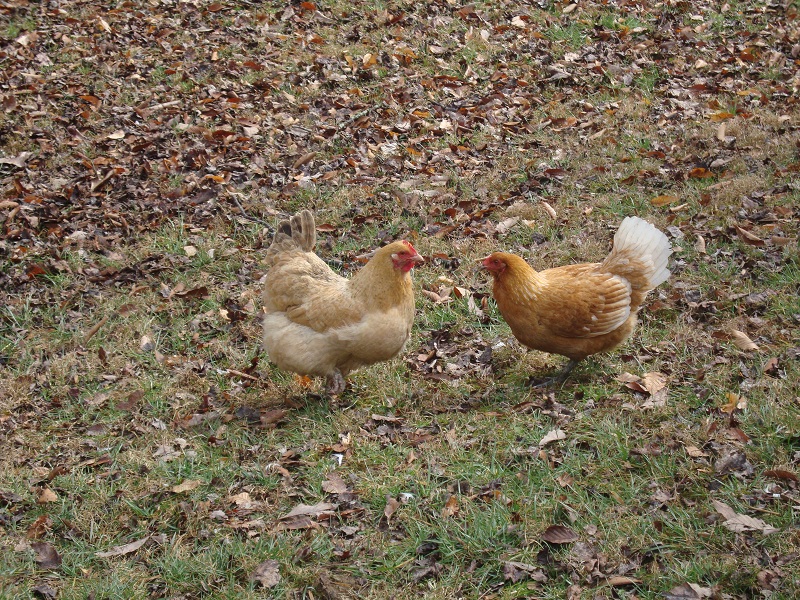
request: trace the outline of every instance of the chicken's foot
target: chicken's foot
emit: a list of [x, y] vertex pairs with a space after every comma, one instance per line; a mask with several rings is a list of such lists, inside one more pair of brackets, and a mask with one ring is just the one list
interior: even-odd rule
[[546, 388], [556, 384], [562, 384], [567, 378], [579, 361], [570, 359], [564, 369], [555, 375], [547, 378], [530, 386], [534, 388]]
[[326, 392], [331, 396], [339, 396], [346, 388], [346, 382], [340, 370], [336, 369], [334, 372], [327, 376], [326, 381]]

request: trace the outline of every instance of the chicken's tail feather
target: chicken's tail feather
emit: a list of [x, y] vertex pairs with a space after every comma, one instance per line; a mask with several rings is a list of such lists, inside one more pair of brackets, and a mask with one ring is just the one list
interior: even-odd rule
[[637, 217], [625, 217], [614, 238], [614, 245], [612, 251], [603, 263], [606, 268], [625, 277], [637, 288], [644, 292], [656, 287], [668, 279], [670, 272], [667, 267], [668, 259], [672, 252], [671, 246], [665, 234], [650, 223]]
[[313, 251], [316, 241], [315, 219], [313, 213], [308, 210], [303, 210], [286, 220], [280, 221], [272, 243], [267, 252], [268, 263], [270, 258], [281, 252], [299, 249], [308, 252]]

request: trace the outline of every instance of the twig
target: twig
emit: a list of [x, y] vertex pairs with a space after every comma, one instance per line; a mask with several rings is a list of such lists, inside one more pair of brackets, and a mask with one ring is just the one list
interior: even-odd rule
[[106, 184], [116, 173], [116, 169], [112, 168], [98, 181], [90, 187], [90, 193], [93, 193]]
[[249, 215], [243, 207], [235, 196], [235, 195], [231, 194], [230, 197], [239, 209], [241, 212], [243, 217], [251, 221], [259, 223], [269, 228], [270, 224], [256, 217]]
[[84, 343], [87, 343], [99, 330], [104, 324], [108, 321], [109, 317], [105, 316], [88, 331], [84, 339]]
[[180, 99], [161, 103], [152, 106], [145, 109], [148, 113], [154, 111], [162, 109], [167, 107], [177, 105], [181, 103]]
[[229, 368], [225, 370], [227, 374], [241, 377], [255, 381], [259, 381], [259, 378], [253, 376], [243, 372]]
[[373, 107], [360, 111], [343, 122], [336, 127], [340, 130], [349, 125], [355, 121], [368, 114], [368, 113], [376, 107]]

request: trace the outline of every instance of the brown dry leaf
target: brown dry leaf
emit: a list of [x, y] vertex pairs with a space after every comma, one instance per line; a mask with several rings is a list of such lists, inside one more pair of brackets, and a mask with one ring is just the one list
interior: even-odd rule
[[32, 587], [31, 591], [43, 600], [56, 600], [57, 596], [57, 592], [51, 587], [45, 583], [41, 583], [37, 585]]
[[266, 588], [271, 588], [277, 585], [281, 581], [280, 568], [280, 563], [275, 560], [267, 560], [259, 565], [250, 576], [250, 580], [259, 584]]
[[198, 251], [198, 250], [195, 246], [191, 245], [188, 245], [183, 247], [184, 251], [188, 257], [193, 257], [197, 255]]
[[680, 199], [676, 196], [670, 195], [661, 195], [653, 198], [650, 201], [653, 206], [662, 206], [670, 204], [678, 201]]
[[234, 504], [239, 508], [248, 509], [255, 507], [256, 503], [252, 499], [252, 498], [248, 492], [243, 492], [236, 494], [232, 495], [227, 498], [228, 501]]
[[608, 578], [605, 582], [606, 585], [615, 586], [620, 586], [631, 585], [641, 583], [641, 580], [632, 577], [622, 576], [613, 576]]
[[309, 517], [304, 515], [299, 516], [285, 519], [280, 522], [275, 526], [274, 531], [279, 532], [289, 530], [312, 529], [316, 529], [321, 526]]
[[341, 477], [335, 472], [328, 473], [328, 475], [326, 480], [322, 483], [322, 489], [326, 492], [332, 494], [341, 494], [349, 492], [349, 487]]
[[699, 167], [690, 170], [689, 177], [693, 179], [700, 179], [713, 178], [714, 176], [713, 172], [705, 168]]
[[28, 528], [26, 534], [26, 539], [37, 539], [41, 537], [52, 528], [52, 520], [49, 515], [40, 515]]
[[[446, 291], [445, 295], [429, 290], [423, 288], [420, 293], [431, 300], [436, 304], [441, 304], [449, 302], [452, 300], [449, 296], [450, 292]], [[448, 289], [452, 292], [452, 287]]]
[[156, 347], [153, 341], [147, 334], [141, 338], [140, 343], [140, 350], [143, 352], [147, 352], [151, 351]]
[[713, 594], [712, 588], [703, 587], [694, 583], [686, 583], [672, 589], [665, 594], [665, 600], [701, 600], [705, 598], [711, 598]]
[[691, 445], [685, 445], [685, 449], [688, 455], [693, 458], [699, 458], [708, 457], [708, 454], [704, 452], [699, 448], [695, 446]]
[[442, 511], [442, 517], [446, 518], [451, 517], [455, 515], [459, 512], [459, 505], [457, 497], [454, 495], [450, 495], [446, 502], [444, 507]]
[[312, 516], [329, 515], [333, 514], [338, 505], [325, 502], [321, 502], [315, 505], [306, 505], [301, 503], [284, 516], [280, 517], [280, 520], [286, 520], [301, 516]]
[[740, 239], [749, 245], [761, 247], [761, 246], [765, 246], [766, 242], [754, 234], [742, 228], [737, 225], [735, 227]]
[[62, 559], [52, 544], [45, 542], [33, 542], [29, 545], [34, 551], [36, 555], [35, 560], [38, 566], [45, 569], [58, 569], [62, 563]]
[[558, 525], [553, 525], [548, 527], [542, 535], [541, 539], [544, 541], [555, 544], [565, 544], [574, 542], [579, 540], [578, 534], [569, 527]]
[[549, 432], [542, 438], [538, 444], [540, 448], [545, 446], [555, 441], [561, 440], [566, 438], [566, 434], [563, 430], [559, 429], [554, 429]]
[[574, 478], [567, 473], [562, 473], [556, 478], [556, 482], [563, 487], [568, 487], [574, 483]]
[[798, 482], [799, 480], [797, 475], [793, 472], [781, 469], [772, 469], [764, 472], [764, 475], [770, 477], [777, 479], [788, 481]]
[[394, 498], [387, 496], [387, 500], [386, 505], [384, 511], [384, 515], [388, 522], [401, 504], [401, 502]]
[[295, 170], [297, 169], [313, 160], [317, 154], [316, 150], [302, 155], [296, 159], [291, 168]]
[[759, 348], [744, 332], [736, 330], [730, 330], [731, 341], [740, 349], [746, 351], [757, 351]]
[[192, 480], [188, 479], [190, 480], [185, 480], [181, 483], [172, 487], [171, 491], [176, 494], [184, 493], [195, 489], [201, 485], [202, 481], [198, 480]]
[[137, 541], [122, 545], [114, 546], [110, 550], [102, 552], [96, 552], [95, 555], [100, 558], [106, 558], [131, 554], [139, 549], [149, 540], [151, 536], [145, 536], [145, 537]]
[[661, 390], [665, 388], [667, 381], [667, 377], [665, 374], [658, 372], [647, 372], [642, 378], [641, 382], [644, 388], [652, 395], [654, 395]]
[[41, 491], [37, 498], [37, 504], [44, 504], [56, 502], [58, 501], [58, 496], [50, 488], [45, 487]]
[[706, 254], [706, 244], [705, 240], [701, 235], [697, 234], [695, 243], [694, 247], [696, 252], [700, 254]]
[[747, 406], [747, 399], [732, 392], [728, 392], [726, 395], [726, 403], [721, 407], [721, 411], [729, 414], [732, 413], [737, 409], [742, 410]]
[[719, 112], [709, 115], [709, 117], [712, 121], [717, 122], [724, 121], [733, 118], [735, 115], [732, 113], [722, 111], [724, 112]]
[[555, 210], [549, 203], [545, 201], [541, 201], [540, 203], [543, 208], [548, 214], [552, 219], [557, 220], [557, 214]]
[[516, 216], [514, 217], [510, 217], [503, 220], [498, 223], [495, 228], [497, 233], [501, 235], [506, 233], [515, 225], [520, 221], [520, 217]]
[[765, 534], [770, 534], [779, 531], [764, 521], [760, 519], [737, 513], [729, 505], [712, 498], [712, 504], [717, 511], [725, 518], [723, 525], [730, 530], [735, 532], [754, 531], [760, 531]]

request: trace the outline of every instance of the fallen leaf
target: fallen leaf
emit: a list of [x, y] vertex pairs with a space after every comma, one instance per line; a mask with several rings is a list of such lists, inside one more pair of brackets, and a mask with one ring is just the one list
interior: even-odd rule
[[687, 453], [690, 457], [695, 458], [708, 457], [708, 454], [704, 452], [696, 446], [690, 445], [686, 445], [685, 449]]
[[540, 203], [543, 208], [548, 214], [552, 219], [556, 220], [557, 218], [557, 214], [555, 210], [549, 203], [545, 201], [541, 201]]
[[52, 520], [49, 515], [40, 515], [28, 528], [26, 534], [26, 539], [37, 539], [41, 537], [52, 528]]
[[28, 160], [33, 154], [32, 152], [23, 152], [18, 155], [14, 157], [0, 157], [0, 164], [9, 164], [15, 166], [19, 168], [24, 168]]
[[141, 539], [127, 544], [112, 547], [110, 550], [102, 552], [96, 552], [95, 555], [100, 558], [106, 558], [131, 554], [139, 549], [152, 537], [148, 535]]
[[679, 200], [678, 196], [666, 195], [662, 195], [652, 198], [650, 202], [654, 206], [662, 206], [670, 204]]
[[665, 600], [700, 600], [711, 597], [713, 593], [710, 588], [702, 587], [697, 584], [691, 583], [686, 583], [672, 589], [665, 594]]
[[178, 494], [187, 492], [195, 489], [201, 485], [202, 481], [198, 480], [194, 480], [188, 479], [179, 484], [172, 487], [172, 492]]
[[296, 159], [291, 168], [295, 170], [297, 169], [313, 160], [317, 153], [317, 152], [313, 151], [302, 155]]
[[388, 521], [390, 520], [392, 515], [394, 514], [401, 504], [399, 500], [387, 496], [387, 502], [384, 511], [384, 515]]
[[667, 382], [667, 376], [659, 372], [647, 372], [642, 378], [642, 386], [652, 395], [654, 395], [665, 387]]
[[140, 347], [141, 351], [146, 352], [152, 351], [155, 347], [153, 340], [148, 336], [146, 335], [141, 338], [140, 343]]
[[620, 586], [631, 585], [636, 584], [642, 582], [639, 579], [625, 576], [613, 576], [606, 579], [605, 584], [612, 586]]
[[188, 245], [183, 247], [184, 251], [188, 257], [193, 257], [197, 255], [198, 251], [198, 250], [195, 246], [191, 245]]
[[794, 473], [786, 470], [778, 469], [774, 469], [772, 470], [768, 470], [764, 472], [765, 476], [774, 478], [782, 480], [798, 482], [798, 476]]
[[455, 515], [459, 512], [459, 505], [457, 497], [454, 495], [450, 495], [446, 502], [444, 507], [442, 511], [442, 517], [445, 518], [451, 517]]
[[689, 177], [693, 179], [702, 179], [715, 177], [714, 176], [713, 172], [705, 168], [698, 167], [691, 169], [689, 173]]
[[55, 590], [45, 583], [43, 583], [35, 586], [30, 589], [36, 596], [45, 600], [54, 600], [57, 598], [57, 594]]
[[737, 513], [729, 505], [712, 498], [712, 504], [717, 511], [725, 518], [723, 525], [730, 530], [735, 532], [754, 531], [760, 531], [765, 534], [770, 534], [779, 531], [764, 521], [760, 519]]
[[328, 473], [328, 475], [326, 480], [322, 484], [322, 489], [326, 492], [332, 494], [341, 494], [349, 492], [349, 488], [343, 479], [335, 472]]
[[694, 247], [696, 252], [700, 254], [706, 254], [706, 244], [705, 240], [699, 233], [696, 237], [696, 241]]
[[563, 430], [559, 429], [554, 429], [549, 432], [542, 438], [538, 444], [539, 447], [543, 447], [552, 442], [566, 438], [566, 434]]
[[767, 243], [765, 241], [754, 234], [742, 228], [737, 225], [735, 227], [740, 239], [749, 245], [761, 247]]
[[50, 488], [44, 487], [40, 493], [37, 499], [37, 504], [43, 504], [56, 502], [58, 501], [58, 497]]
[[56, 569], [60, 567], [62, 563], [62, 559], [52, 544], [45, 542], [33, 542], [29, 545], [34, 551], [36, 555], [35, 560], [38, 566], [45, 569]]
[[731, 340], [735, 346], [744, 351], [755, 351], [759, 349], [758, 345], [753, 342], [745, 333], [737, 330], [730, 330]]
[[727, 402], [721, 407], [720, 411], [730, 414], [737, 410], [743, 410], [747, 407], [747, 402], [746, 398], [732, 392], [728, 392], [726, 395]]
[[541, 538], [544, 541], [555, 544], [565, 544], [574, 542], [579, 540], [578, 534], [569, 527], [558, 525], [551, 525], [546, 529]]
[[260, 584], [266, 588], [271, 588], [280, 583], [281, 577], [279, 570], [280, 570], [280, 563], [275, 560], [267, 560], [259, 565], [250, 576], [250, 580]]
[[520, 221], [520, 217], [517, 216], [504, 219], [497, 224], [495, 229], [498, 234], [502, 235], [506, 233], [515, 225]]
[[339, 506], [335, 504], [325, 502], [321, 502], [315, 505], [306, 505], [301, 503], [284, 516], [280, 517], [280, 520], [285, 520], [300, 516], [317, 516], [325, 514], [333, 514], [333, 511]]
[[246, 509], [255, 508], [255, 503], [252, 498], [248, 492], [242, 492], [230, 496], [226, 499], [240, 508]]

